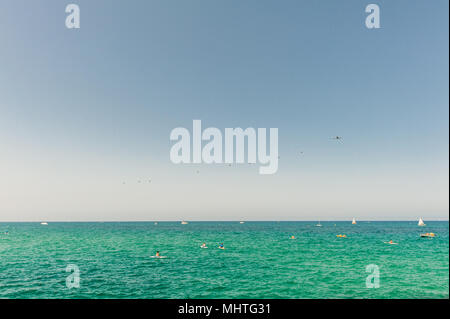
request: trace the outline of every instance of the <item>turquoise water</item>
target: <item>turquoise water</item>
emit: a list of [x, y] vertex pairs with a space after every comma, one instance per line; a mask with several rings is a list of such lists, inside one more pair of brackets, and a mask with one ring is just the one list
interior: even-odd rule
[[[187, 225], [173, 222], [161, 222], [157, 225], [151, 222], [119, 223], [50, 223], [47, 227], [36, 223], [0, 223], [0, 298], [449, 298], [449, 222], [427, 222], [427, 227], [418, 227], [416, 222], [359, 222], [356, 226], [346, 222], [322, 222], [323, 227], [315, 227], [315, 222], [248, 222], [241, 224], [234, 222], [192, 222]], [[378, 265], [380, 275], [380, 288], [366, 288], [366, 266], [370, 264]], [[80, 287], [68, 289], [65, 278], [71, 274], [65, 270], [68, 264], [75, 264], [80, 270]], [[432, 239], [419, 238], [420, 232], [434, 232], [438, 236]], [[162, 259], [149, 258], [157, 249], [168, 258]], [[226, 250], [216, 249], [219, 242], [225, 243]], [[199, 249], [202, 242], [207, 242], [209, 249]], [[346, 234], [349, 238], [337, 238], [335, 234]], [[398, 245], [384, 244], [392, 238]], [[288, 239], [295, 234], [296, 240]]]

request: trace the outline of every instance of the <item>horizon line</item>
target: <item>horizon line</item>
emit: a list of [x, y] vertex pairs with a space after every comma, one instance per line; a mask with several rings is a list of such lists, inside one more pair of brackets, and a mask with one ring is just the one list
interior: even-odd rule
[[[115, 223], [126, 222], [130, 223], [135, 222], [147, 222], [151, 223], [158, 222], [180, 222], [184, 221], [189, 222], [322, 222], [347, 222], [351, 223], [351, 220], [286, 220], [183, 220], [178, 220], [52, 220], [44, 220], [22, 221], [0, 221], [0, 223], [40, 223], [44, 222], [51, 223], [87, 223], [91, 222], [106, 223]], [[356, 220], [362, 222], [416, 222], [418, 219], [395, 219], [391, 220]], [[449, 219], [428, 219], [427, 222], [436, 222], [440, 221], [449, 222]]]

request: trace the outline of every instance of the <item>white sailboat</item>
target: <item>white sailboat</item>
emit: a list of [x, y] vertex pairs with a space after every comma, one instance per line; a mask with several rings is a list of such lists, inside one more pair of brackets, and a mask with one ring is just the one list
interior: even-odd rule
[[188, 222], [184, 221], [183, 221], [180, 223], [184, 225], [188, 224]]
[[317, 227], [322, 227], [321, 222], [320, 224], [320, 220], [316, 226]]
[[240, 221], [240, 224], [244, 224], [244, 221]]
[[42, 222], [39, 224], [44, 225], [48, 225], [48, 223], [46, 222]]
[[418, 224], [418, 226], [426, 226], [426, 225], [423, 220], [424, 219], [420, 218]]
[[356, 221], [355, 217], [354, 219], [353, 217], [352, 224], [357, 224]]

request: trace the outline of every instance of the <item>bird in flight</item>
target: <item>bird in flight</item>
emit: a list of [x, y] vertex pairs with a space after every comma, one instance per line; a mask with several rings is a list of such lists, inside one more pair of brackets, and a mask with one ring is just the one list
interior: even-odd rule
[[336, 140], [342, 140], [342, 137], [340, 136], [334, 136], [336, 137], [331, 137], [331, 139]]

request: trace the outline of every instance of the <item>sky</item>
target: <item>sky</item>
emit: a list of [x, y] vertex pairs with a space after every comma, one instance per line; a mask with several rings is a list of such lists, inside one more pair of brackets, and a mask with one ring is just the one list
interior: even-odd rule
[[[275, 220], [381, 220], [448, 219], [449, 209], [449, 39], [449, 5], [447, 0], [348, 1], [180, 0], [91, 1], [83, 0], [2, 0], [0, 4], [0, 221]], [[193, 119], [200, 119], [204, 128], [278, 128], [280, 157], [277, 174], [260, 176], [256, 165], [174, 164], [170, 161], [170, 133], [173, 128], [186, 126], [191, 132]], [[81, 12], [81, 29], [67, 29], [65, 8], [68, 3], [78, 4]], [[365, 8], [371, 2], [380, 6], [381, 29], [367, 29]], [[332, 136], [342, 136], [342, 141], [331, 140]]]

